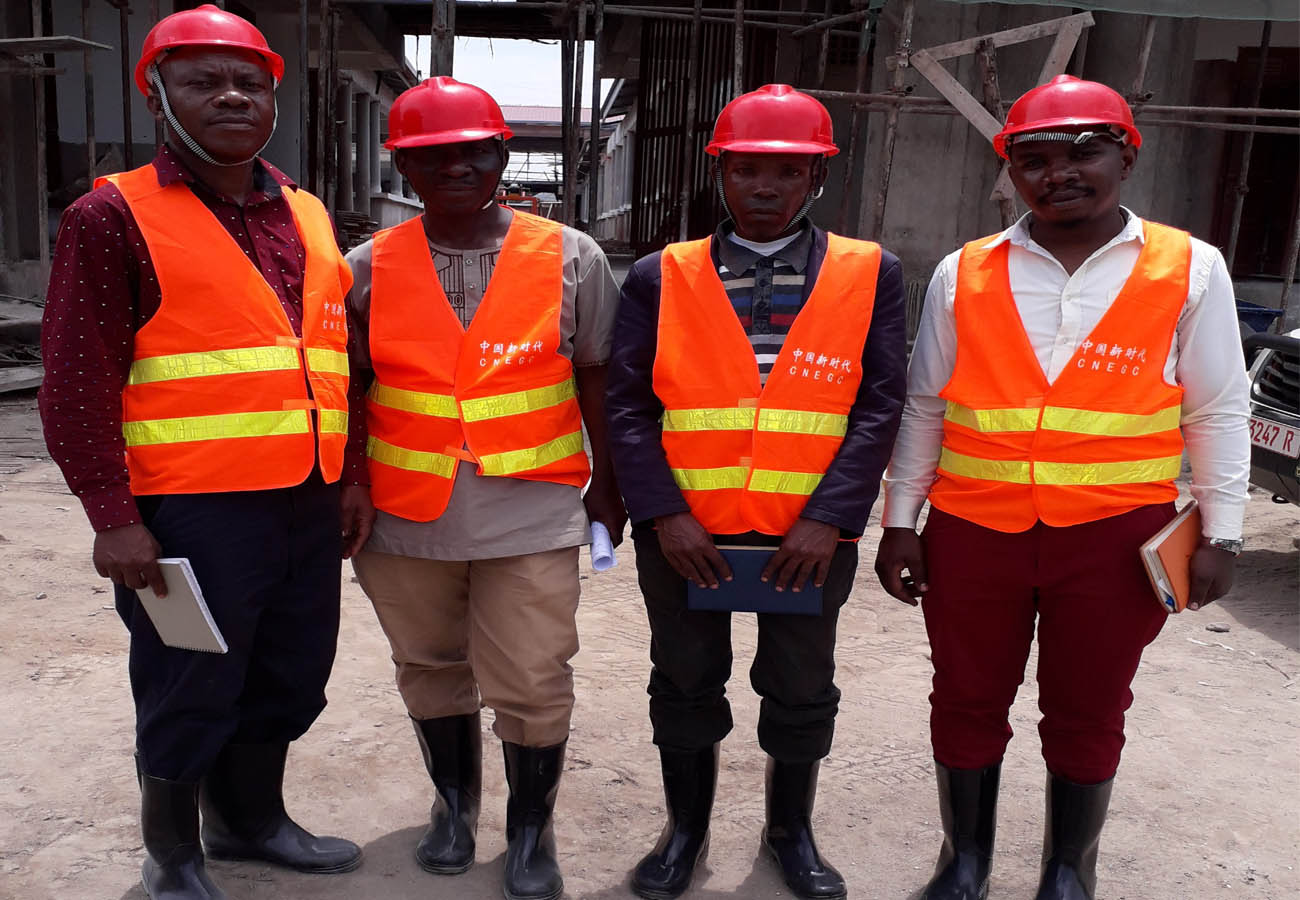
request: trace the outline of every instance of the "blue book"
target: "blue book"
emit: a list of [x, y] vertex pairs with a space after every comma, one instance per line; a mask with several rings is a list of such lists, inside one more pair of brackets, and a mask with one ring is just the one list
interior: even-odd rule
[[733, 581], [721, 581], [717, 589], [699, 587], [687, 581], [687, 608], [693, 610], [700, 610], [811, 615], [820, 615], [822, 611], [822, 589], [817, 587], [810, 578], [797, 593], [789, 587], [779, 593], [775, 588], [775, 579], [765, 583], [760, 579], [760, 575], [777, 548], [758, 546], [718, 546], [718, 550], [733, 571]]

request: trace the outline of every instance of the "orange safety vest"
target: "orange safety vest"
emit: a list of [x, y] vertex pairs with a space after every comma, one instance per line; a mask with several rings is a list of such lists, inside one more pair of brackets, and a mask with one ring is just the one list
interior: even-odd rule
[[928, 496], [934, 507], [1003, 533], [1025, 531], [1039, 521], [1057, 527], [1097, 520], [1176, 498], [1183, 443], [1180, 427], [1182, 387], [1165, 382], [1163, 372], [1177, 323], [1188, 293], [1191, 246], [1187, 232], [1144, 221], [1145, 242], [1131, 274], [1116, 299], [1055, 381], [1049, 384], [1026, 335], [1009, 285], [1007, 241], [989, 249], [990, 237], [965, 245], [959, 261], [954, 309], [958, 352], [952, 377], [940, 394], [948, 401], [937, 478]]
[[416, 522], [437, 519], [450, 500], [458, 459], [476, 462], [479, 474], [584, 486], [590, 475], [571, 360], [559, 353], [562, 297], [562, 225], [516, 210], [481, 303], [466, 331], [449, 303], [439, 281], [420, 217], [376, 233], [373, 244], [369, 347], [375, 378], [367, 399], [371, 496], [377, 508]]
[[328, 215], [318, 199], [303, 190], [283, 189], [307, 257], [302, 300], [302, 337], [296, 336], [276, 294], [224, 227], [183, 182], [161, 187], [153, 164], [96, 180], [96, 187], [111, 181], [123, 195], [145, 239], [161, 290], [161, 307], [135, 335], [132, 366], [122, 395], [123, 431], [132, 493], [137, 495], [265, 490], [301, 484], [318, 462], [327, 483], [339, 479], [347, 436], [348, 357], [344, 300], [352, 276], [337, 247]]
[[718, 276], [707, 239], [669, 245], [662, 253], [660, 303], [653, 387], [664, 408], [661, 439], [672, 474], [697, 520], [712, 534], [735, 534], [752, 530], [779, 536], [789, 531], [841, 445], [862, 376], [860, 365], [872, 316], [881, 252], [879, 245], [829, 234], [826, 256], [811, 295], [794, 322], [762, 389], [756, 355]]

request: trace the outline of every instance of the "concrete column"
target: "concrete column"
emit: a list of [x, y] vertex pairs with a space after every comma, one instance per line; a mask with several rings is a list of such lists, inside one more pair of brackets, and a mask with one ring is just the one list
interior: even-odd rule
[[353, 128], [353, 92], [349, 83], [343, 81], [338, 88], [336, 107], [338, 113], [334, 138], [337, 146], [338, 160], [336, 205], [337, 211], [350, 212], [354, 209], [352, 136]]
[[381, 144], [382, 127], [380, 118], [381, 110], [379, 99], [373, 96], [368, 98], [369, 106], [371, 148], [369, 157], [371, 169], [370, 182], [374, 191], [379, 192], [382, 187], [381, 163], [378, 151]]
[[357, 163], [354, 184], [355, 203], [353, 208], [360, 213], [369, 216], [371, 212], [372, 175], [373, 171], [372, 159], [375, 155], [374, 150], [374, 137], [371, 130], [372, 118], [369, 111], [371, 99], [368, 94], [359, 92], [355, 96], [355, 122]]

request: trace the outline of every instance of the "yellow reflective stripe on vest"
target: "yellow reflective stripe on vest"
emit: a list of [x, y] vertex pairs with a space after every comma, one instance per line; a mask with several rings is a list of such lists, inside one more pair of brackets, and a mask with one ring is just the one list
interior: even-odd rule
[[452, 478], [458, 461], [455, 457], [433, 452], [417, 451], [395, 446], [372, 436], [367, 441], [367, 456], [377, 462], [401, 469], [435, 475], [444, 478]]
[[285, 370], [300, 368], [300, 356], [293, 346], [265, 346], [167, 355], [137, 359], [132, 363], [127, 383], [133, 385], [188, 378]]
[[133, 421], [123, 422], [123, 433], [127, 446], [139, 446], [211, 440], [285, 435], [310, 433], [310, 422], [305, 409], [279, 411], [252, 412]]
[[671, 469], [676, 485], [683, 490], [714, 490], [741, 489], [746, 487], [746, 479], [749, 478], [749, 489], [757, 492], [810, 495], [823, 477], [820, 473], [791, 472], [759, 469], [753, 471], [752, 478], [746, 466], [698, 469]]
[[464, 422], [474, 422], [521, 414], [555, 406], [576, 397], [576, 387], [573, 379], [569, 378], [562, 382], [546, 387], [461, 401], [459, 411]]
[[702, 408], [666, 410], [663, 417], [663, 430], [667, 432], [748, 430], [755, 427], [760, 431], [769, 432], [843, 437], [847, 431], [848, 416], [844, 415], [797, 410], [777, 409], [755, 409], [747, 407], [731, 408]]
[[1024, 484], [1031, 484], [1029, 461], [988, 460], [957, 453], [943, 447], [939, 460], [938, 468], [955, 475], [977, 479]]
[[1182, 459], [1181, 455], [1143, 460], [1100, 463], [1072, 463], [1040, 462], [1034, 463], [1034, 478], [1037, 483], [1051, 485], [1108, 485], [1156, 482], [1172, 480], [1180, 474]]
[[806, 434], [835, 437], [842, 437], [847, 433], [848, 416], [844, 415], [797, 410], [763, 408], [759, 411], [757, 425], [758, 431], [800, 434]]
[[675, 468], [671, 470], [674, 480], [681, 490], [709, 490], [740, 489], [744, 487], [748, 472], [748, 468], [741, 466], [733, 467], [705, 468]]
[[495, 476], [508, 476], [516, 473], [534, 470], [581, 452], [584, 448], [581, 430], [562, 436], [535, 447], [478, 456], [483, 474]]
[[823, 476], [819, 473], [793, 472], [755, 469], [750, 480], [749, 489], [756, 492], [790, 494], [806, 496], [811, 495]]
[[348, 434], [348, 414], [347, 410], [325, 409], [320, 409], [318, 415], [320, 433]]
[[[1130, 414], [1048, 406], [1042, 409], [1041, 428], [1045, 430], [1114, 437], [1142, 436], [1179, 428], [1182, 406], [1173, 406], [1149, 415]], [[945, 414], [945, 420], [982, 433], [999, 432], [1028, 432], [1038, 429], [1039, 408], [1011, 408], [976, 410], [949, 401]]]
[[306, 350], [307, 363], [314, 372], [327, 372], [344, 375], [349, 375], [349, 363], [347, 353], [323, 348], [308, 348]]
[[1123, 437], [1148, 435], [1178, 428], [1181, 420], [1181, 405], [1166, 408], [1150, 415], [1136, 415], [1054, 407], [1044, 408], [1042, 428], [1047, 430], [1105, 436]]
[[382, 406], [422, 415], [456, 419], [458, 415], [455, 398], [451, 395], [418, 392], [387, 386], [376, 381], [371, 386], [368, 396], [371, 401]]
[[1157, 482], [1171, 480], [1177, 477], [1181, 469], [1181, 455], [1142, 460], [1097, 463], [1035, 462], [1032, 466], [1028, 461], [983, 459], [953, 452], [945, 447], [941, 452], [939, 468], [951, 474], [976, 479], [1024, 484], [1061, 485], [1107, 485]]
[[702, 408], [665, 410], [662, 423], [664, 432], [751, 430], [754, 426], [756, 409], [750, 408]]
[[1039, 408], [1008, 408], [977, 410], [949, 401], [944, 418], [948, 421], [979, 432], [1024, 432], [1036, 430], [1038, 426]]

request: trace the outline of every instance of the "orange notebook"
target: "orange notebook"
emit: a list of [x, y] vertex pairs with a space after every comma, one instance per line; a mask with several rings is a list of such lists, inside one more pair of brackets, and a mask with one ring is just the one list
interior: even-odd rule
[[1179, 613], [1187, 607], [1190, 589], [1190, 560], [1200, 543], [1202, 534], [1201, 515], [1194, 499], [1169, 523], [1141, 546], [1140, 552], [1158, 601], [1167, 613]]

